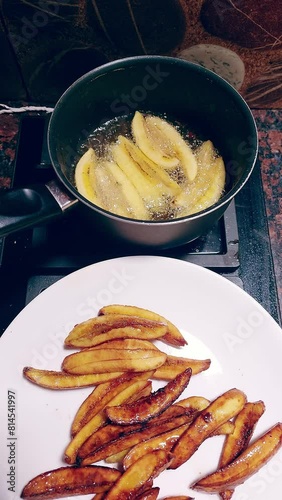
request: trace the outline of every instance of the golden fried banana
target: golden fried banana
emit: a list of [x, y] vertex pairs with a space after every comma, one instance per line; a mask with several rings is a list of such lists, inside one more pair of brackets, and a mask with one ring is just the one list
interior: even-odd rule
[[123, 460], [126, 454], [127, 454], [129, 450], [122, 450], [121, 452], [114, 454], [105, 458], [105, 462], [108, 463], [122, 463]]
[[[78, 452], [78, 461], [84, 458], [108, 443], [116, 441], [126, 435], [143, 429], [143, 425], [141, 423], [137, 424], [122, 425], [109, 424], [105, 425], [93, 432], [80, 448]], [[172, 405], [159, 416], [157, 418], [153, 418], [146, 423], [146, 430], [150, 427], [155, 427], [155, 430], [149, 433], [149, 438], [153, 435], [160, 433], [159, 426], [177, 417], [181, 417], [179, 421], [175, 421], [171, 424], [168, 424], [168, 429], [166, 426], [160, 428], [164, 432], [172, 428], [177, 427], [177, 422], [179, 422], [179, 426], [184, 423], [191, 422], [194, 418], [196, 414], [192, 409], [185, 409], [176, 405]], [[109, 455], [119, 453], [119, 444], [117, 453], [115, 447], [112, 453], [109, 452]], [[134, 443], [139, 442], [139, 438], [137, 438], [137, 442], [134, 438]], [[147, 434], [140, 436], [146, 438]]]
[[179, 400], [176, 404], [185, 408], [191, 408], [194, 410], [201, 411], [208, 407], [210, 405], [210, 401], [207, 399], [201, 396], [190, 396], [190, 397]]
[[[74, 327], [66, 338], [64, 344], [68, 347], [91, 347], [111, 339], [112, 338], [128, 338], [152, 339], [160, 337], [166, 333], [167, 325], [163, 322], [140, 317], [120, 314], [107, 314], [109, 315], [95, 317], [87, 320], [74, 326]], [[112, 336], [108, 335], [114, 330], [119, 330], [119, 336]], [[131, 328], [126, 336], [126, 330], [124, 335], [121, 335], [123, 329], [128, 327]], [[137, 336], [139, 330], [140, 330], [141, 336]]]
[[161, 366], [166, 361], [166, 354], [153, 349], [149, 350], [150, 349], [93, 349], [89, 348], [69, 355], [65, 357], [62, 363], [62, 369], [68, 373], [79, 374], [114, 372], [122, 371], [123, 372], [137, 372], [153, 370]]
[[265, 465], [279, 450], [282, 444], [282, 423], [278, 423], [250, 445], [233, 461], [228, 465], [205, 477], [191, 486], [193, 489], [213, 493], [218, 493], [229, 489], [233, 489], [237, 486], [243, 483]]
[[210, 435], [212, 436], [223, 435], [227, 435], [225, 436], [231, 435], [234, 431], [234, 423], [230, 421], [228, 421], [224, 423]]
[[145, 202], [145, 206], [149, 203], [150, 205], [159, 204], [163, 193], [163, 186], [161, 187], [156, 184], [155, 180], [140, 168], [135, 162], [129, 153], [124, 143], [122, 135], [118, 137], [118, 142], [112, 145], [111, 150], [113, 158], [123, 172], [130, 180]]
[[218, 157], [214, 162], [211, 174], [212, 174], [212, 180], [209, 186], [204, 195], [199, 197], [194, 205], [192, 210], [187, 213], [184, 212], [183, 215], [189, 215], [192, 213], [196, 213], [207, 208], [211, 206], [217, 202], [221, 196], [224, 190], [226, 173], [224, 163], [222, 158]]
[[188, 423], [176, 428], [153, 437], [146, 440], [142, 441], [131, 448], [124, 458], [122, 463], [124, 471], [129, 467], [141, 457], [150, 452], [156, 450], [161, 449], [169, 452], [182, 434], [189, 427], [190, 423]]
[[133, 183], [131, 178], [124, 172], [116, 162], [112, 161], [106, 163], [106, 167], [109, 172], [113, 177], [118, 185], [122, 196], [125, 198], [127, 207], [127, 216], [133, 218], [143, 220], [148, 220], [149, 214], [142, 197], [136, 187]]
[[[74, 464], [76, 460], [78, 451], [81, 446], [95, 430], [105, 424], [107, 419], [107, 416], [103, 408], [99, 413], [98, 413], [85, 424], [73, 438], [67, 447], [65, 451], [65, 461], [70, 464]], [[147, 382], [146, 380], [139, 380], [126, 387], [114, 397], [107, 404], [108, 408], [112, 406], [119, 405], [121, 404], [134, 394], [140, 389], [142, 389]]]
[[195, 178], [197, 174], [198, 170], [198, 166], [196, 158], [190, 146], [184, 139], [178, 130], [172, 125], [166, 121], [156, 116], [148, 116], [146, 119], [149, 126], [155, 126], [166, 138], [170, 143], [175, 155], [180, 161], [180, 165], [186, 178], [188, 182], [192, 182]]
[[28, 380], [36, 384], [36, 385], [50, 389], [60, 390], [65, 389], [71, 389], [96, 385], [101, 384], [114, 379], [118, 379], [124, 372], [117, 372], [93, 374], [79, 375], [75, 375], [64, 372], [48, 370], [43, 370], [30, 367], [24, 367], [23, 374]]
[[132, 133], [137, 145], [140, 149], [147, 157], [158, 165], [169, 168], [177, 167], [179, 160], [174, 153], [173, 149], [168, 147], [169, 142], [166, 136], [163, 136], [157, 127], [153, 124], [148, 125], [146, 118], [138, 111], [136, 111], [133, 118], [131, 126], [132, 130]]
[[46, 499], [56, 499], [70, 496], [71, 495], [79, 495], [103, 492], [109, 490], [121, 475], [119, 471], [113, 468], [100, 466], [87, 466], [85, 467], [63, 467], [45, 472], [33, 478], [23, 489], [21, 494], [21, 498], [28, 500], [40, 498], [41, 500]]
[[236, 417], [234, 423], [234, 429], [233, 433], [227, 436], [224, 443], [219, 464], [220, 468], [225, 466], [238, 457], [243, 450], [247, 447], [253, 434], [256, 425], [259, 419], [263, 414], [265, 410], [265, 406], [262, 400], [254, 403], [248, 402], [246, 404]]
[[182, 190], [181, 186], [171, 177], [163, 167], [149, 159], [141, 150], [139, 147], [130, 140], [124, 137], [123, 136], [123, 141], [124, 145], [133, 159], [145, 173], [155, 179], [156, 184], [163, 183], [169, 190], [167, 194], [169, 194], [172, 196], [176, 194], [179, 194]]
[[108, 403], [122, 391], [136, 382], [140, 380], [146, 380], [151, 377], [153, 372], [143, 372], [138, 374], [126, 373], [110, 382], [102, 384], [96, 387], [82, 403], [78, 409], [72, 423], [71, 430], [71, 435], [74, 436], [89, 420], [106, 407]]
[[[142, 428], [141, 424], [127, 425], [123, 426], [112, 424], [107, 424], [94, 431], [88, 438], [81, 446], [78, 451], [77, 457], [77, 461], [80, 462], [85, 458], [89, 456], [102, 447], [111, 442], [115, 442], [120, 438], [137, 431], [141, 430]], [[105, 457], [116, 455], [124, 451], [124, 449], [110, 453]]]
[[147, 485], [151, 481], [158, 476], [161, 472], [167, 468], [170, 462], [170, 456], [162, 450], [158, 450], [148, 454], [141, 458], [125, 471], [116, 481], [106, 495], [106, 500], [126, 500], [133, 499], [140, 491], [140, 489]]
[[128, 305], [122, 305], [114, 304], [112, 305], [104, 306], [99, 310], [98, 315], [119, 314], [134, 315], [138, 316], [152, 320], [158, 321], [167, 324], [168, 332], [160, 339], [165, 341], [170, 345], [179, 347], [187, 344], [185, 339], [177, 327], [172, 323], [168, 320], [162, 316], [154, 312], [140, 307]]
[[[181, 426], [192, 421], [193, 417], [183, 414], [185, 415], [178, 416], [159, 423], [154, 423], [154, 425], [143, 426], [139, 429], [128, 433], [99, 446], [83, 459], [81, 463], [85, 465], [94, 463], [104, 459], [107, 457], [136, 445], [142, 441]], [[81, 448], [78, 452], [78, 457], [81, 458]]]
[[143, 398], [135, 402], [123, 405], [117, 407], [107, 408], [106, 411], [108, 417], [112, 422], [122, 424], [145, 422], [155, 416], [155, 417], [159, 415], [177, 399], [188, 385], [192, 374], [191, 368], [188, 368], [166, 384], [167, 385], [159, 389], [146, 398]]
[[108, 349], [106, 348], [123, 349], [142, 349], [159, 350], [150, 340], [146, 340], [137, 338], [124, 338], [120, 337], [122, 338], [112, 339], [108, 340], [104, 342], [103, 343], [93, 347], [91, 349], [103, 348]]
[[[235, 418], [233, 433], [227, 436], [224, 443], [219, 464], [219, 468], [226, 466], [238, 457], [242, 451], [246, 449], [250, 441], [258, 421], [265, 411], [265, 406], [262, 400], [254, 403], [248, 402]], [[233, 490], [226, 490], [220, 493], [221, 500], [230, 500], [233, 494]]]
[[160, 380], [171, 380], [176, 377], [179, 373], [190, 367], [192, 370], [192, 375], [195, 375], [201, 372], [206, 370], [210, 367], [211, 361], [210, 359], [201, 360], [185, 358], [168, 355], [163, 365], [154, 372], [153, 378]]
[[244, 393], [237, 389], [231, 389], [220, 396], [216, 399], [205, 409], [204, 409], [180, 438], [172, 450], [173, 458], [170, 468], [175, 469], [177, 468], [190, 458], [206, 438], [220, 427], [221, 425], [235, 416], [242, 410], [246, 402], [246, 397]]

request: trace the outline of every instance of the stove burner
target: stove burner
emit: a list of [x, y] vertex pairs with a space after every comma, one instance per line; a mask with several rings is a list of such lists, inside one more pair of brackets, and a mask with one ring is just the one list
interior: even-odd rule
[[[93, 228], [90, 230], [78, 207], [64, 216], [46, 225], [23, 231], [0, 241], [0, 271], [6, 285], [2, 291], [3, 298], [0, 297], [0, 305], [4, 305], [6, 313], [0, 321], [0, 334], [19, 311], [43, 290], [62, 277], [82, 267], [106, 259], [135, 254], [147, 254], [168, 256], [203, 266], [221, 274], [243, 288], [263, 305], [278, 322], [279, 317], [275, 284], [265, 212], [259, 165], [255, 166], [254, 172], [247, 184], [236, 197], [236, 203], [232, 201], [221, 220], [211, 228], [208, 233], [189, 244], [169, 250], [132, 250], [125, 244], [113, 245], [104, 234], [97, 234]], [[49, 157], [46, 138], [47, 134], [48, 116], [28, 116], [22, 118], [13, 183], [14, 187], [50, 181], [55, 176]], [[256, 277], [260, 270], [260, 278]]]

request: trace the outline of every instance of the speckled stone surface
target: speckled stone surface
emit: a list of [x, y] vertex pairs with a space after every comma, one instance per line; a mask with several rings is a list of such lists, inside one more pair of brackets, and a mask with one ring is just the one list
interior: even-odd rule
[[265, 197], [266, 210], [268, 219], [268, 225], [271, 243], [274, 267], [278, 289], [278, 295], [280, 303], [280, 311], [282, 311], [282, 110], [254, 110], [253, 113], [258, 127], [259, 135], [259, 157]]
[[[253, 113], [258, 127], [259, 137], [259, 158], [260, 162], [268, 223], [272, 254], [280, 304], [281, 317], [282, 315], [282, 174], [282, 110], [254, 110]], [[0, 114], [0, 188], [8, 188], [12, 182], [17, 143], [18, 132], [20, 117], [18, 113], [10, 114]]]

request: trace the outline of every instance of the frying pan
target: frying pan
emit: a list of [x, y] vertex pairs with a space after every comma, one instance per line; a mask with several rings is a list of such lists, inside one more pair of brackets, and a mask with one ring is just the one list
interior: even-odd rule
[[[113, 61], [88, 72], [69, 87], [56, 104], [49, 123], [48, 134], [48, 148], [54, 171], [54, 179], [46, 185], [29, 186], [3, 192], [0, 198], [0, 237], [33, 225], [41, 224], [61, 215], [72, 207], [82, 206], [93, 235], [101, 227], [114, 240], [145, 247], [158, 248], [171, 248], [187, 243], [206, 233], [223, 214], [231, 201], [246, 183], [253, 170], [258, 151], [258, 137], [254, 118], [244, 99], [229, 83], [214, 73], [196, 64], [176, 58], [163, 56], [138, 56]], [[78, 193], [74, 181], [74, 166], [81, 155], [81, 145], [94, 130], [113, 118], [133, 115], [136, 110], [165, 115], [190, 126], [203, 137], [212, 141], [223, 157], [226, 169], [226, 189], [220, 200], [211, 207], [193, 215], [167, 221], [143, 221], [115, 215], [93, 204]], [[72, 216], [76, 224], [75, 209]]]

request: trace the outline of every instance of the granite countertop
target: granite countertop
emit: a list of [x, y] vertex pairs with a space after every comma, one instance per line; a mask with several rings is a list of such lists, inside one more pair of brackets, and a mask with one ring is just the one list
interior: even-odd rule
[[[259, 135], [259, 157], [264, 193], [273, 262], [277, 285], [281, 316], [282, 318], [282, 180], [281, 172], [282, 162], [282, 109], [276, 110], [267, 110], [253, 110], [253, 114], [257, 124]], [[9, 188], [13, 177], [13, 173], [20, 119], [20, 113], [0, 113], [0, 188]]]

